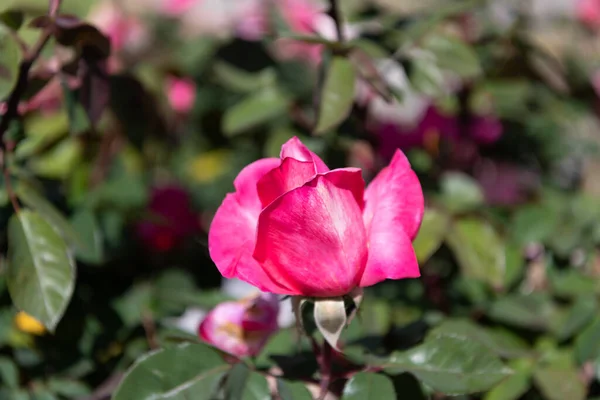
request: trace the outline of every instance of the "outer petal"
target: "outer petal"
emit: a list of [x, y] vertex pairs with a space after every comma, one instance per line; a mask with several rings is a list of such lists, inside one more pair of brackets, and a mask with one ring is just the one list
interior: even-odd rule
[[318, 175], [310, 182], [279, 197], [261, 213], [257, 233], [257, 241], [254, 257], [272, 279], [294, 290], [286, 294], [324, 297], [344, 295], [357, 286], [366, 262], [367, 252], [365, 231], [361, 216], [361, 211], [356, 199], [364, 191], [364, 183], [359, 169], [335, 170], [323, 175]]
[[418, 231], [422, 219], [424, 208], [423, 194], [418, 180], [403, 153], [398, 149], [389, 167], [385, 168], [373, 181], [366, 190], [365, 197], [366, 201], [364, 213], [364, 218], [369, 244], [369, 254], [366, 268], [360, 282], [360, 286], [370, 286], [386, 279], [398, 279], [416, 277], [420, 276], [418, 264], [412, 246], [411, 241]]
[[259, 180], [257, 185], [258, 193], [260, 199], [263, 207], [267, 206], [279, 196], [291, 190], [301, 186], [310, 180], [316, 175], [314, 163], [312, 162], [299, 161], [293, 158], [288, 157], [283, 160], [278, 168], [274, 168]]
[[223, 276], [227, 278], [238, 278], [251, 284], [264, 291], [280, 291], [285, 289], [268, 277], [252, 257], [256, 239], [256, 229], [260, 212], [262, 208], [256, 187], [259, 179], [272, 169], [278, 167], [280, 160], [272, 158], [259, 160], [251, 164], [242, 170], [234, 182], [236, 193], [228, 194], [214, 216], [209, 232], [208, 244], [210, 256]]
[[288, 157], [293, 158], [299, 161], [314, 162], [316, 173], [323, 173], [329, 171], [329, 169], [325, 163], [314, 153], [307, 148], [297, 137], [294, 137], [289, 140], [283, 145], [281, 150], [280, 157], [283, 160]]

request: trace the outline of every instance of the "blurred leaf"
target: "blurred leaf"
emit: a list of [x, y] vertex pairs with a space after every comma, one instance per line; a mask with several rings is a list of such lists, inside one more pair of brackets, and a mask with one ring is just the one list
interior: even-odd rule
[[267, 68], [257, 73], [252, 73], [239, 69], [234, 66], [224, 62], [217, 62], [213, 67], [213, 72], [219, 83], [231, 90], [246, 93], [252, 92], [268, 86], [272, 86], [276, 80], [276, 74], [275, 70], [271, 68]]
[[457, 259], [459, 265], [464, 276], [480, 280], [487, 283], [498, 290], [504, 287], [506, 268], [506, 256], [504, 244], [492, 225], [485, 221], [473, 218], [464, 218], [456, 221], [452, 224], [447, 239], [448, 244]]
[[83, 247], [78, 247], [76, 250], [76, 257], [82, 261], [91, 264], [99, 264], [103, 262], [104, 258], [104, 249], [102, 233], [96, 215], [90, 209], [82, 208], [75, 213], [71, 218], [71, 224], [80, 239], [86, 245]]
[[449, 217], [440, 211], [428, 207], [425, 211], [420, 229], [417, 236], [413, 242], [413, 246], [419, 263], [425, 263], [439, 248], [443, 242], [448, 231], [450, 222]]
[[592, 295], [600, 292], [600, 285], [598, 281], [574, 269], [562, 270], [558, 270], [555, 268], [550, 268], [548, 271], [548, 276], [553, 293], [558, 296], [575, 298], [581, 295]]
[[33, 172], [42, 177], [54, 179], [64, 179], [68, 177], [81, 159], [83, 155], [83, 150], [82, 143], [78, 141], [74, 138], [70, 137], [61, 141], [42, 155], [32, 158], [29, 162], [29, 166]]
[[15, 389], [19, 387], [19, 372], [17, 367], [13, 361], [9, 357], [0, 356], [0, 381], [3, 382], [3, 386], [5, 386], [11, 389]]
[[535, 330], [542, 330], [546, 329], [556, 311], [554, 306], [547, 295], [535, 293], [530, 295], [512, 294], [502, 297], [492, 304], [488, 312], [489, 316], [493, 319], [515, 326]]
[[435, 390], [450, 395], [474, 393], [484, 391], [492, 387], [510, 375], [511, 371], [484, 345], [467, 337], [455, 334], [451, 335], [439, 334], [430, 337], [421, 345], [402, 353], [397, 352], [382, 366], [387, 373], [394, 374], [405, 372], [409, 372]]
[[441, 199], [445, 207], [451, 212], [458, 213], [469, 211], [474, 209], [484, 204], [484, 196], [480, 186], [473, 178], [465, 174], [457, 172], [447, 172], [442, 175], [440, 184], [442, 193]]
[[449, 336], [456, 335], [474, 340], [484, 345], [490, 350], [502, 357], [507, 358], [521, 357], [530, 353], [527, 343], [518, 336], [506, 330], [495, 330], [479, 326], [471, 321], [460, 319], [448, 319], [431, 331], [428, 336], [434, 338], [441, 335], [447, 335]]
[[264, 376], [256, 372], [252, 371], [243, 363], [238, 363], [232, 368], [227, 377], [224, 388], [225, 392], [225, 397], [229, 400], [261, 400], [270, 398], [270, 391], [266, 380]]
[[55, 144], [62, 138], [66, 136], [69, 130], [69, 122], [67, 114], [62, 112], [49, 116], [34, 116], [27, 119], [24, 128], [27, 135], [25, 139], [18, 143], [15, 153], [16, 160], [24, 160], [46, 149]]
[[146, 314], [151, 314], [152, 308], [152, 286], [147, 283], [141, 283], [133, 286], [122, 296], [114, 302], [114, 307], [124, 324], [129, 327], [133, 327], [140, 324]]
[[274, 362], [271, 358], [271, 356], [284, 355], [293, 353], [299, 348], [299, 338], [295, 337], [293, 329], [281, 329], [271, 337], [260, 353], [255, 362], [257, 366], [265, 366], [274, 364]]
[[121, 400], [181, 398], [187, 398], [197, 400], [209, 400], [214, 398], [214, 394], [224, 374], [231, 368], [215, 350], [204, 344], [183, 344], [169, 349], [162, 349], [148, 354], [137, 361], [127, 372], [119, 387], [113, 396], [113, 400]]
[[547, 400], [582, 400], [586, 398], [586, 388], [577, 371], [574, 367], [570, 368], [548, 367], [540, 367], [534, 373], [534, 380], [536, 385]]
[[341, 400], [365, 400], [392, 399], [396, 398], [396, 393], [392, 381], [385, 375], [367, 372], [361, 372], [356, 374], [346, 383]]
[[434, 57], [435, 63], [441, 70], [448, 70], [457, 73], [460, 77], [468, 79], [478, 76], [481, 72], [481, 68], [478, 57], [472, 47], [457, 38], [447, 35], [441, 35], [435, 34], [427, 37], [423, 43], [423, 49], [432, 53]]
[[531, 83], [525, 80], [517, 80], [502, 79], [496, 80], [484, 81], [480, 86], [475, 89], [473, 96], [471, 100], [473, 108], [490, 108], [487, 104], [482, 107], [477, 104], [490, 102], [496, 114], [502, 118], [515, 119], [520, 118], [528, 112], [527, 104], [529, 101], [533, 92]]
[[91, 125], [90, 121], [82, 104], [78, 102], [77, 97], [75, 92], [69, 88], [65, 80], [61, 80], [61, 84], [63, 91], [65, 105], [69, 121], [69, 130], [72, 135], [78, 135], [86, 132], [90, 129]]
[[75, 264], [63, 240], [41, 216], [33, 211], [23, 210], [11, 217], [8, 230], [9, 241], [8, 256], [8, 287], [15, 306], [42, 322], [50, 331], [54, 331], [64, 312], [73, 293], [75, 280]]
[[81, 382], [73, 380], [57, 378], [50, 378], [47, 383], [48, 389], [52, 392], [59, 395], [69, 398], [77, 398], [89, 395], [91, 392], [90, 388]]
[[312, 395], [306, 387], [305, 383], [301, 382], [296, 382], [286, 381], [282, 379], [277, 379], [277, 391], [281, 399], [282, 400], [311, 400], [313, 399]]
[[17, 82], [19, 70], [19, 66], [21, 59], [21, 51], [18, 44], [7, 28], [1, 25], [0, 26], [0, 101], [8, 96]]
[[593, 360], [600, 356], [600, 318], [596, 317], [593, 322], [588, 325], [576, 338], [574, 344], [574, 354], [576, 359], [579, 364], [583, 364], [587, 361]]
[[13, 30], [16, 31], [22, 26], [24, 19], [24, 15], [22, 11], [18, 10], [10, 10], [0, 11], [0, 23]]
[[288, 106], [288, 100], [282, 92], [276, 88], [266, 88], [258, 92], [249, 96], [226, 111], [223, 118], [223, 130], [227, 136], [234, 136], [245, 131], [256, 127], [286, 113]]
[[510, 225], [512, 237], [517, 243], [525, 245], [531, 243], [544, 243], [550, 236], [560, 222], [559, 215], [556, 211], [543, 205], [532, 205], [518, 209], [514, 216]]
[[328, 68], [320, 96], [319, 104], [318, 121], [315, 128], [315, 133], [320, 134], [333, 129], [346, 119], [352, 108], [355, 92], [355, 85], [356, 75], [353, 64], [347, 58], [340, 56], [334, 56]]
[[580, 296], [562, 315], [553, 322], [552, 327], [558, 339], [562, 341], [570, 338], [581, 330], [593, 318], [597, 311], [597, 306], [595, 298], [592, 296]]
[[533, 372], [534, 362], [527, 360], [517, 360], [510, 365], [514, 371], [514, 374], [505, 379], [492, 389], [484, 396], [483, 400], [518, 400], [528, 391], [531, 385], [531, 379]]

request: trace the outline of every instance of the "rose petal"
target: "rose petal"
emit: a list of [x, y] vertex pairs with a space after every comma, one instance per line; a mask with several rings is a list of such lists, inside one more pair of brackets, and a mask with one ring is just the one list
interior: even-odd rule
[[300, 161], [289, 157], [284, 159], [279, 167], [273, 169], [260, 179], [257, 185], [258, 193], [263, 207], [267, 206], [279, 196], [291, 190], [303, 185], [315, 176], [315, 167], [313, 162]]
[[316, 173], [323, 173], [329, 171], [329, 169], [325, 163], [314, 153], [307, 148], [297, 137], [294, 137], [289, 140], [283, 145], [281, 150], [280, 157], [283, 160], [288, 157], [293, 158], [299, 161], [310, 162], [314, 162]]
[[258, 217], [262, 208], [256, 187], [258, 181], [269, 171], [279, 165], [280, 160], [272, 158], [259, 160], [244, 168], [233, 182], [237, 193], [228, 194], [216, 213], [210, 226], [208, 242], [210, 256], [223, 276], [227, 278], [237, 278], [247, 282], [264, 291], [280, 291], [286, 289], [269, 278], [251, 256], [255, 246]]
[[368, 237], [369, 254], [366, 267], [360, 282], [361, 287], [370, 286], [386, 279], [398, 279], [416, 277], [420, 276], [418, 265], [411, 241], [418, 231], [423, 216], [424, 206], [423, 194], [417, 177], [411, 169], [407, 159], [401, 151], [397, 151], [389, 167], [385, 168], [371, 183], [365, 192], [365, 203], [364, 219]]
[[[288, 192], [271, 203], [260, 215], [254, 257], [273, 280], [295, 290], [291, 293], [279, 293], [320, 297], [337, 296], [350, 292], [357, 285], [366, 262], [366, 238], [361, 216], [361, 210], [355, 199], [363, 192], [364, 184], [359, 170], [335, 170], [323, 175], [319, 175], [303, 186]], [[343, 182], [343, 187], [335, 185]]]
[[[423, 217], [424, 207], [424, 200], [421, 186], [406, 157], [401, 151], [397, 150], [389, 166], [383, 169], [368, 186], [365, 192], [365, 204], [364, 219], [367, 232], [377, 214], [383, 214], [387, 218], [391, 218], [402, 225], [409, 238], [413, 239], [417, 233]], [[385, 218], [378, 218], [379, 222]]]

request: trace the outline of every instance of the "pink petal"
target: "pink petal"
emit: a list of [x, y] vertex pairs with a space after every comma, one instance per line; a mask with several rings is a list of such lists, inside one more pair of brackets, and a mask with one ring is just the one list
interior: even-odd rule
[[267, 206], [279, 196], [291, 190], [303, 185], [315, 176], [315, 167], [313, 162], [299, 161], [293, 158], [284, 158], [279, 167], [273, 169], [260, 179], [257, 185], [258, 193], [263, 207]]
[[[281, 161], [275, 158], [265, 158], [254, 162], [243, 168], [234, 181], [234, 186], [240, 202], [245, 207], [260, 211], [262, 207], [257, 190], [257, 184], [260, 179], [270, 171], [280, 165]], [[258, 218], [258, 213], [256, 213], [256, 221]]]
[[359, 169], [335, 170], [323, 175], [317, 175], [314, 179], [303, 186], [288, 192], [271, 203], [260, 215], [254, 257], [273, 280], [292, 288], [295, 292], [281, 293], [286, 294], [323, 297], [344, 295], [357, 286], [366, 261], [367, 253], [365, 232], [361, 216], [361, 210], [355, 199], [364, 191], [364, 183]]
[[293, 158], [299, 161], [310, 162], [314, 162], [317, 173], [323, 173], [329, 171], [329, 169], [325, 163], [314, 153], [307, 148], [297, 137], [294, 137], [289, 140], [283, 145], [281, 150], [280, 157], [283, 160], [288, 157]]
[[234, 194], [228, 194], [216, 213], [210, 226], [208, 242], [210, 256], [223, 276], [227, 278], [237, 278], [247, 282], [264, 291], [280, 291], [286, 289], [269, 278], [252, 257], [256, 239], [256, 229], [259, 215], [262, 209], [256, 188], [258, 180], [266, 173], [279, 165], [279, 159], [263, 159], [255, 162], [243, 169], [235, 180], [234, 185], [237, 190]]
[[424, 208], [424, 201], [422, 191], [417, 177], [411, 169], [407, 159], [399, 149], [394, 156], [390, 166], [381, 171], [368, 187], [365, 194], [365, 205], [364, 218], [369, 244], [369, 254], [366, 268], [360, 282], [361, 287], [370, 286], [386, 279], [398, 279], [416, 277], [420, 276], [418, 264], [412, 247], [411, 240], [417, 233], [422, 219]]

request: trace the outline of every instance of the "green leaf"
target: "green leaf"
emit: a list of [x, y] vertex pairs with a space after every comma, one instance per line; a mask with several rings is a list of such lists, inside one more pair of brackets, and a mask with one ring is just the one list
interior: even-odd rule
[[533, 371], [534, 362], [526, 359], [517, 361], [511, 365], [515, 373], [498, 384], [485, 395], [484, 400], [517, 400], [528, 391], [531, 385], [531, 379]]
[[587, 361], [595, 359], [600, 356], [600, 318], [597, 317], [594, 321], [587, 326], [575, 339], [575, 347], [574, 352], [577, 363], [582, 364]]
[[24, 15], [22, 11], [16, 10], [8, 10], [0, 12], [0, 23], [4, 24], [7, 27], [13, 30], [13, 31], [17, 31], [22, 25], [24, 20]]
[[428, 208], [425, 211], [422, 223], [417, 236], [414, 241], [413, 244], [419, 263], [424, 263], [438, 250], [445, 238], [448, 231], [450, 220], [448, 216], [441, 212], [434, 209]]
[[480, 186], [474, 179], [465, 174], [456, 172], [447, 172], [442, 177], [441, 183], [442, 199], [444, 205], [450, 212], [459, 213], [469, 211], [474, 209], [484, 204], [484, 196]]
[[587, 325], [597, 312], [597, 306], [595, 298], [592, 296], [580, 296], [572, 305], [555, 319], [552, 322], [551, 327], [557, 338], [562, 341], [570, 338]]
[[37, 212], [54, 227], [70, 246], [73, 246], [77, 251], [86, 252], [91, 251], [91, 249], [66, 217], [49, 201], [33, 187], [33, 185], [25, 181], [20, 180], [15, 190], [16, 194], [23, 203]]
[[0, 101], [7, 97], [14, 87], [18, 79], [19, 65], [22, 55], [18, 44], [7, 28], [1, 25], [0, 26]]
[[517, 243], [525, 245], [534, 242], [538, 242], [543, 243], [550, 238], [559, 223], [559, 216], [556, 211], [548, 207], [541, 205], [535, 205], [521, 208], [516, 212], [509, 226], [511, 230], [511, 236]]
[[48, 223], [38, 213], [28, 210], [23, 210], [12, 216], [9, 222], [8, 233], [8, 263], [7, 280], [9, 292], [14, 303], [17, 308], [26, 312], [44, 324], [49, 331], [53, 331], [65, 311], [74, 290], [75, 278], [75, 263], [63, 240]]
[[511, 374], [511, 370], [504, 365], [486, 346], [465, 336], [443, 334], [429, 337], [423, 344], [405, 352], [393, 354], [391, 358], [383, 365], [385, 372], [392, 374], [410, 372], [427, 385], [437, 391], [451, 395], [455, 395], [482, 392], [494, 386]]
[[213, 72], [216, 78], [222, 85], [231, 90], [244, 93], [247, 93], [255, 91], [274, 83], [276, 79], [275, 71], [271, 68], [267, 68], [257, 73], [251, 73], [224, 62], [217, 62], [213, 67]]
[[226, 111], [223, 118], [223, 129], [226, 136], [234, 136], [248, 130], [267, 122], [286, 113], [288, 107], [289, 101], [285, 95], [281, 91], [276, 88], [266, 88], [256, 93], [250, 95]]
[[367, 372], [362, 372], [356, 374], [347, 382], [342, 395], [342, 400], [368, 400], [391, 399], [396, 399], [396, 393], [392, 381], [385, 375]]
[[212, 400], [224, 374], [231, 368], [214, 349], [204, 344], [191, 344], [187, 343], [178, 346], [149, 353], [138, 360], [127, 372], [119, 387], [113, 396], [112, 400], [157, 400], [161, 399], [180, 400], [192, 399], [197, 400]]
[[229, 400], [270, 400], [271, 398], [270, 392], [267, 381], [264, 376], [256, 372], [250, 371], [248, 367], [242, 363], [237, 363], [231, 370], [227, 377], [224, 388], [225, 392], [225, 398]]
[[96, 216], [92, 210], [86, 208], [82, 208], [71, 217], [71, 223], [73, 228], [78, 234], [79, 239], [85, 244], [84, 247], [76, 247], [76, 255], [79, 260], [91, 264], [99, 264], [103, 262], [104, 258], [104, 249], [102, 233]]
[[584, 400], [586, 397], [586, 388], [577, 371], [574, 367], [556, 367], [550, 366], [537, 369], [534, 373], [534, 382], [547, 400]]
[[72, 135], [78, 135], [87, 132], [91, 127], [91, 123], [84, 107], [77, 99], [76, 93], [69, 88], [65, 80], [61, 80], [61, 85], [63, 90], [65, 105], [69, 121], [69, 130]]
[[468, 320], [460, 319], [449, 319], [432, 329], [428, 336], [432, 337], [432, 341], [436, 336], [443, 335], [456, 335], [468, 338], [479, 342], [498, 355], [505, 358], [510, 358], [523, 356], [529, 353], [527, 343], [518, 336], [509, 331], [482, 327]]
[[440, 69], [452, 71], [464, 78], [472, 78], [478, 76], [481, 72], [481, 66], [478, 58], [473, 48], [468, 45], [464, 42], [448, 35], [443, 35], [431, 35], [423, 42], [423, 49], [431, 52], [435, 58], [434, 62]]
[[355, 81], [356, 79], [354, 67], [351, 62], [347, 58], [339, 56], [334, 56], [330, 63], [320, 97], [318, 120], [314, 133], [320, 134], [333, 129], [343, 121], [348, 115], [351, 110], [353, 103], [355, 91]]
[[543, 294], [534, 294], [528, 295], [512, 294], [500, 298], [490, 306], [488, 314], [492, 319], [518, 327], [534, 330], [543, 330], [547, 328], [552, 318], [556, 313], [556, 309], [549, 298]]
[[483, 220], [472, 218], [464, 218], [454, 222], [447, 237], [447, 242], [456, 258], [464, 276], [483, 281], [497, 289], [502, 289], [504, 285], [506, 268], [506, 256], [505, 245], [491, 224]]
[[43, 154], [29, 160], [28, 165], [34, 173], [42, 177], [53, 179], [64, 179], [70, 176], [83, 156], [83, 143], [71, 137], [62, 140]]
[[5, 386], [11, 389], [15, 389], [19, 387], [19, 372], [17, 367], [11, 359], [7, 357], [1, 356], [0, 359], [0, 380], [3, 384]]
[[73, 380], [57, 378], [50, 378], [47, 384], [49, 390], [54, 393], [68, 398], [77, 398], [86, 396], [90, 394], [90, 389], [88, 386], [81, 382]]
[[277, 390], [281, 400], [311, 400], [313, 399], [312, 395], [309, 391], [306, 386], [303, 382], [296, 382], [286, 381], [282, 379], [277, 379]]

